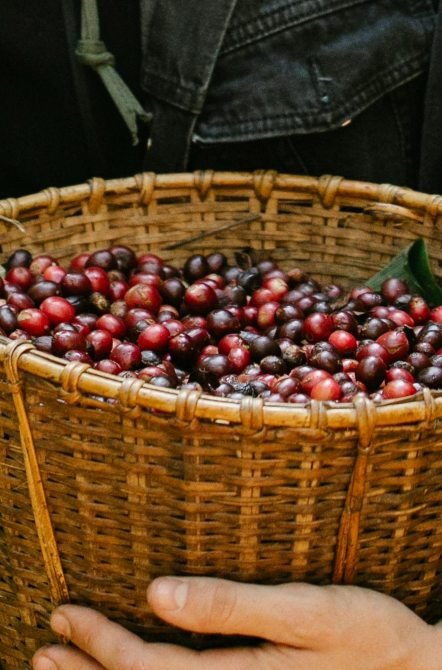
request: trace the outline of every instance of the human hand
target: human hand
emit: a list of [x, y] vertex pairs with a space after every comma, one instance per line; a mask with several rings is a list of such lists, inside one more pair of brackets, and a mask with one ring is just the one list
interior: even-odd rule
[[254, 636], [264, 639], [261, 646], [196, 652], [170, 644], [146, 643], [133, 634], [94, 611], [83, 607], [64, 605], [54, 611], [50, 622], [55, 632], [68, 638], [77, 648], [62, 646], [45, 647], [36, 653], [33, 660], [34, 670], [178, 670], [309, 670], [442, 670], [442, 627], [428, 625], [396, 600], [369, 590], [344, 586], [317, 587], [304, 584], [269, 586], [250, 585], [209, 578], [161, 578], [154, 581], [148, 589], [148, 600], [157, 615], [174, 626], [201, 633], [215, 633]]

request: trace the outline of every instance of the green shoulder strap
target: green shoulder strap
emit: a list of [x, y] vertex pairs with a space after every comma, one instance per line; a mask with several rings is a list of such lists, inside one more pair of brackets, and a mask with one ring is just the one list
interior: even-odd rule
[[115, 69], [115, 58], [107, 49], [105, 44], [100, 38], [100, 28], [97, 4], [97, 0], [82, 0], [82, 19], [81, 38], [78, 42], [76, 50], [76, 56], [81, 63], [91, 67], [98, 73], [117, 107], [130, 131], [134, 145], [139, 143], [137, 121], [150, 122], [153, 116], [146, 112], [140, 103], [129, 89]]

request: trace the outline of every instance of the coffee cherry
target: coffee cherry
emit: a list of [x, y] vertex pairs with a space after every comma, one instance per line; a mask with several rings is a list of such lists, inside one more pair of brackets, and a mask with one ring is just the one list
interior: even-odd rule
[[186, 290], [184, 285], [182, 281], [176, 277], [165, 280], [161, 288], [161, 294], [163, 299], [166, 304], [169, 304], [177, 308], [179, 308], [183, 300]]
[[346, 331], [342, 330], [335, 330], [329, 337], [329, 342], [335, 346], [339, 352], [340, 355], [347, 357], [355, 353], [357, 346], [357, 342], [355, 337], [350, 333]]
[[54, 282], [48, 281], [43, 280], [33, 284], [29, 289], [28, 292], [29, 297], [33, 300], [35, 304], [39, 305], [42, 301], [49, 297], [60, 294], [60, 285]]
[[[161, 321], [158, 318], [158, 325], [160, 323], [166, 327], [171, 337], [177, 335], [185, 330], [185, 326], [178, 320], [169, 318], [168, 320]], [[207, 335], [208, 338], [208, 332]]]
[[373, 356], [367, 356], [360, 361], [356, 371], [356, 379], [364, 384], [369, 391], [374, 391], [380, 386], [385, 379], [387, 367], [384, 361], [380, 358]]
[[307, 317], [304, 324], [305, 330], [305, 337], [310, 342], [318, 342], [321, 340], [327, 340], [330, 336], [334, 328], [333, 320], [329, 315], [318, 313], [313, 313]]
[[416, 325], [425, 324], [429, 320], [431, 315], [431, 311], [428, 305], [422, 298], [418, 297], [413, 297], [409, 305], [409, 311], [410, 315], [414, 321]]
[[416, 378], [418, 382], [423, 384], [431, 389], [442, 389], [442, 368], [434, 366], [430, 366], [423, 369], [418, 373]]
[[92, 366], [93, 362], [90, 356], [85, 352], [77, 350], [68, 350], [63, 356], [64, 359], [70, 362], [73, 361], [78, 362], [85, 363]]
[[292, 395], [287, 398], [287, 402], [291, 403], [292, 404], [306, 404], [310, 402], [310, 398], [308, 395], [301, 393], [297, 393]]
[[186, 280], [190, 283], [194, 282], [198, 279], [202, 278], [211, 272], [211, 269], [206, 259], [203, 255], [197, 254], [187, 259], [184, 266], [183, 271], [184, 276]]
[[47, 267], [43, 274], [43, 279], [46, 281], [54, 282], [57, 284], [61, 284], [62, 280], [67, 273], [65, 269], [61, 267], [56, 265], [51, 266]]
[[407, 357], [406, 362], [411, 366], [415, 373], [419, 372], [425, 368], [431, 367], [431, 361], [429, 357], [425, 354], [420, 352], [413, 352]]
[[54, 339], [51, 335], [44, 335], [39, 337], [34, 338], [33, 343], [36, 348], [40, 351], [51, 354], [53, 353], [52, 348], [53, 343]]
[[34, 276], [32, 272], [26, 267], [18, 266], [19, 267], [14, 267], [9, 270], [6, 275], [6, 281], [10, 283], [15, 283], [20, 287], [22, 291], [27, 291], [33, 282], [34, 280]]
[[361, 330], [361, 337], [364, 339], [378, 339], [382, 335], [390, 330], [389, 325], [384, 319], [374, 317], [368, 319], [362, 327]]
[[136, 308], [140, 308], [148, 310], [155, 314], [157, 313], [162, 303], [161, 297], [158, 291], [152, 286], [144, 284], [137, 284], [128, 291], [125, 296], [125, 300], [129, 310]]
[[246, 366], [250, 364], [251, 360], [250, 352], [247, 348], [243, 346], [235, 347], [229, 350], [228, 357], [233, 369], [236, 373], [242, 372]]
[[271, 339], [265, 336], [259, 336], [255, 338], [250, 343], [249, 349], [252, 361], [259, 362], [267, 356], [281, 356], [281, 350], [278, 344]]
[[223, 309], [217, 309], [212, 311], [207, 315], [206, 328], [211, 335], [217, 339], [220, 339], [228, 334], [239, 332], [241, 327], [237, 317], [227, 310]]
[[330, 351], [324, 350], [313, 353], [309, 360], [310, 364], [314, 366], [327, 371], [332, 375], [343, 370], [342, 364], [342, 360], [339, 355]]
[[275, 326], [275, 314], [280, 306], [278, 302], [270, 301], [263, 305], [258, 308], [257, 323], [258, 328], [264, 331], [268, 328]]
[[168, 346], [170, 335], [168, 328], [161, 324], [152, 324], [142, 331], [138, 339], [138, 345], [141, 351], [146, 350], [150, 350], [155, 352], [164, 354], [168, 350]]
[[385, 388], [383, 390], [383, 398], [387, 400], [390, 399], [397, 399], [413, 395], [417, 392], [415, 388], [411, 382], [400, 379], [395, 379], [386, 384]]
[[7, 304], [13, 306], [17, 307], [19, 311], [27, 309], [34, 307], [34, 303], [30, 297], [26, 294], [17, 292], [10, 295], [7, 299]]
[[436, 351], [433, 345], [426, 341], [421, 341], [423, 342], [418, 342], [413, 348], [413, 352], [417, 352], [426, 354], [427, 356], [431, 356], [435, 355]]
[[356, 353], [356, 357], [359, 362], [364, 358], [369, 356], [379, 358], [384, 361], [385, 364], [389, 364], [391, 359], [389, 351], [383, 345], [378, 342], [370, 342], [359, 347]]
[[382, 296], [389, 302], [393, 303], [399, 296], [410, 293], [407, 284], [403, 280], [395, 278], [387, 280], [383, 282], [381, 289]]
[[40, 337], [49, 333], [50, 329], [50, 323], [49, 319], [45, 313], [38, 309], [29, 308], [21, 311], [17, 318], [17, 322], [20, 329], [35, 337]]
[[111, 314], [106, 314], [101, 316], [96, 323], [96, 328], [108, 331], [112, 337], [122, 340], [126, 333], [127, 328], [125, 323], [123, 319], [119, 317], [115, 316]]
[[73, 350], [87, 352], [87, 343], [85, 338], [78, 332], [60, 331], [55, 334], [52, 347], [54, 355], [62, 357], [68, 351]]
[[73, 259], [70, 265], [70, 271], [75, 272], [79, 271], [83, 271], [85, 268], [87, 260], [91, 257], [91, 253], [86, 252], [81, 254], [80, 254]]
[[90, 295], [93, 291], [92, 283], [86, 275], [82, 273], [77, 272], [75, 273], [68, 273], [62, 278], [61, 285], [64, 296], [75, 296], [79, 295], [86, 296]]
[[5, 264], [5, 268], [8, 272], [11, 268], [20, 267], [29, 268], [31, 264], [32, 260], [32, 256], [29, 251], [23, 249], [19, 249], [14, 252], [8, 259]]
[[350, 298], [353, 300], [356, 300], [361, 296], [366, 293], [373, 293], [373, 289], [367, 286], [358, 286], [354, 288], [353, 288], [350, 294]]
[[276, 301], [279, 303], [283, 297], [288, 291], [288, 287], [286, 282], [281, 278], [275, 277], [264, 279], [264, 280], [262, 285], [264, 289], [269, 289], [272, 295], [272, 300]]
[[112, 350], [113, 339], [111, 334], [108, 330], [97, 329], [86, 335], [86, 339], [93, 347], [94, 352], [93, 356], [94, 360], [98, 361], [109, 357]]
[[287, 368], [285, 362], [279, 357], [274, 355], [270, 355], [263, 358], [260, 363], [260, 367], [263, 374], [270, 374], [274, 375], [279, 376], [283, 375], [287, 373]]
[[223, 253], [219, 252], [214, 252], [206, 257], [206, 261], [209, 268], [210, 272], [217, 273], [221, 271], [227, 264], [227, 258]]
[[387, 349], [391, 362], [405, 358], [409, 350], [409, 345], [407, 337], [404, 333], [397, 331], [390, 331], [380, 336], [376, 341]]
[[127, 305], [124, 300], [117, 300], [111, 304], [110, 309], [111, 314], [118, 317], [124, 321], [126, 316], [129, 311]]
[[198, 284], [194, 284], [187, 289], [184, 296], [184, 303], [191, 314], [200, 315], [204, 316], [213, 310], [218, 306], [218, 298], [214, 289], [206, 283], [199, 283]]
[[300, 380], [301, 382], [302, 391], [307, 394], [310, 394], [314, 386], [320, 382], [326, 379], [332, 379], [330, 374], [324, 370], [317, 369], [313, 369], [313, 371], [309, 372]]
[[132, 343], [125, 342], [116, 346], [112, 351], [109, 358], [119, 364], [123, 371], [129, 371], [137, 369], [140, 365], [141, 361], [141, 352], [138, 346]]
[[172, 362], [179, 367], [187, 370], [193, 366], [198, 354], [198, 350], [192, 339], [184, 332], [169, 339], [169, 352]]
[[325, 401], [335, 401], [339, 400], [342, 394], [341, 388], [337, 382], [334, 379], [330, 378], [328, 379], [324, 379], [312, 387], [311, 394], [311, 398], [316, 400]]
[[232, 365], [228, 357], [219, 354], [211, 356], [207, 356], [203, 359], [198, 367], [202, 371], [208, 373], [212, 373], [219, 378], [229, 374], [233, 369]]
[[100, 250], [92, 253], [85, 263], [85, 268], [100, 268], [106, 271], [106, 272], [118, 268], [117, 258], [108, 250]]
[[126, 273], [128, 273], [132, 268], [136, 267], [137, 261], [135, 254], [129, 247], [122, 245], [115, 245], [107, 249], [113, 256], [116, 260], [118, 269]]
[[110, 290], [110, 281], [105, 270], [99, 267], [93, 267], [87, 266], [84, 271], [84, 275], [88, 278], [92, 287], [92, 292], [101, 294], [108, 297]]
[[40, 306], [41, 311], [48, 317], [51, 326], [53, 327], [61, 323], [71, 323], [76, 316], [74, 307], [64, 298], [57, 296], [52, 296], [43, 301]]
[[301, 319], [296, 318], [288, 321], [278, 328], [277, 333], [278, 338], [286, 338], [290, 340], [295, 344], [299, 344], [303, 341], [306, 336], [306, 332], [305, 327], [306, 322]]
[[293, 377], [284, 377], [275, 383], [273, 387], [273, 391], [287, 397], [300, 392], [301, 388], [300, 381]]
[[398, 326], [402, 326], [406, 325], [412, 327], [416, 324], [415, 323], [412, 317], [404, 311], [399, 309], [389, 312], [389, 319], [394, 322]]

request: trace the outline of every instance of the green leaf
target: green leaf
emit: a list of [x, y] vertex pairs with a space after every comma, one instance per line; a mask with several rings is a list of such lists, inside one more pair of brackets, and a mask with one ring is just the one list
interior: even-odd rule
[[399, 278], [405, 281], [409, 288], [411, 293], [417, 293], [423, 297], [432, 308], [437, 306], [442, 305], [442, 290], [435, 278], [431, 270], [426, 245], [422, 238], [419, 238], [410, 245], [405, 248], [396, 256], [392, 260], [389, 265], [371, 278], [366, 284], [376, 291], [380, 291], [382, 284], [386, 279], [393, 278]]

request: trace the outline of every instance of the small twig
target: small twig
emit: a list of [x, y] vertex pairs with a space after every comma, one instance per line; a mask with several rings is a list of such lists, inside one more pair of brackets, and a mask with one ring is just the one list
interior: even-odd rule
[[226, 230], [228, 230], [238, 226], [256, 221], [261, 220], [262, 216], [261, 214], [256, 214], [246, 218], [223, 225], [200, 234], [186, 239], [163, 248], [162, 251], [166, 251], [173, 250], [188, 244], [211, 236]]
[[14, 219], [12, 219], [3, 215], [0, 215], [0, 220], [2, 220], [6, 222], [14, 225], [22, 232], [26, 232], [25, 229], [20, 222]]

